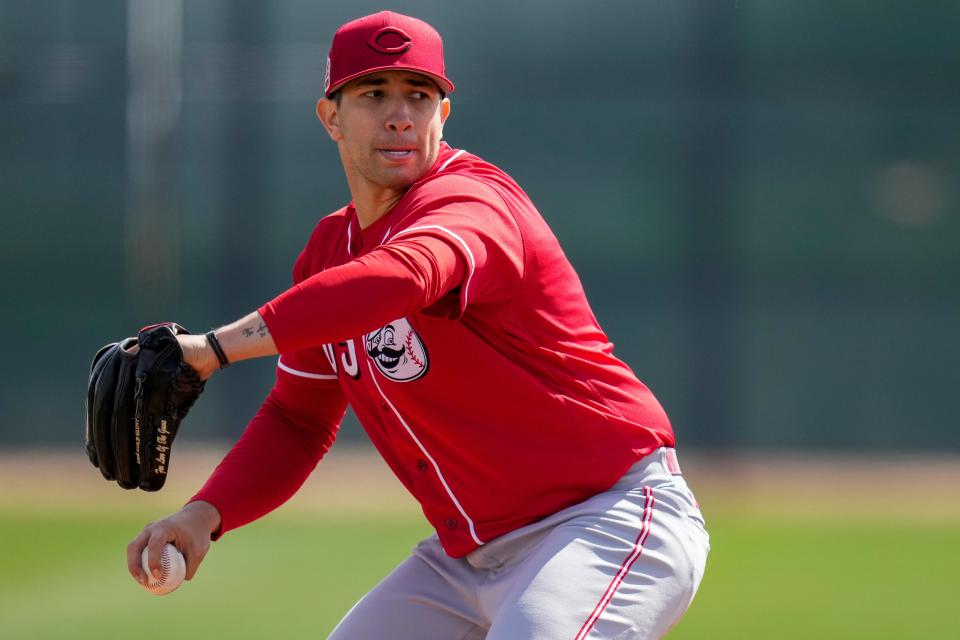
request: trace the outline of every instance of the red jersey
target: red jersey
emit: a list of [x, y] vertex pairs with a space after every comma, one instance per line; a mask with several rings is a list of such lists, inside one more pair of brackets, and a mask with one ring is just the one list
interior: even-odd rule
[[[259, 309], [280, 351], [277, 385], [244, 436], [196, 497], [212, 503], [221, 511], [224, 531], [265, 513], [294, 493], [332, 442], [346, 402], [352, 406], [369, 437], [395, 474], [421, 505], [448, 554], [459, 558], [490, 540], [612, 487], [633, 463], [660, 446], [674, 446], [673, 433], [665, 413], [648, 388], [612, 352], [612, 346], [591, 312], [580, 281], [546, 223], [522, 189], [503, 171], [473, 155], [443, 145], [435, 164], [388, 213], [363, 230], [351, 204], [320, 221], [294, 268], [294, 287]], [[261, 469], [266, 464], [283, 477], [275, 478]]]

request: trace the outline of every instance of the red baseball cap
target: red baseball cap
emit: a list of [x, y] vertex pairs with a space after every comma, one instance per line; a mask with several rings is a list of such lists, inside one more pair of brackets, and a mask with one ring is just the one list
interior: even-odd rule
[[445, 93], [454, 91], [454, 85], [445, 75], [442, 40], [438, 32], [424, 21], [393, 12], [384, 11], [343, 24], [335, 33], [328, 56], [324, 86], [324, 94], [328, 97], [347, 82], [363, 75], [384, 70], [405, 70], [421, 73], [432, 78]]

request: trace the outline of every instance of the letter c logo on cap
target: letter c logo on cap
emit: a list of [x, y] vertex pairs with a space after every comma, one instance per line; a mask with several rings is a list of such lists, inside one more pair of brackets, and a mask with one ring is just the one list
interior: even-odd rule
[[376, 51], [382, 54], [398, 54], [404, 52], [412, 46], [412, 39], [403, 31], [396, 27], [388, 26], [382, 28], [373, 34], [366, 44]]

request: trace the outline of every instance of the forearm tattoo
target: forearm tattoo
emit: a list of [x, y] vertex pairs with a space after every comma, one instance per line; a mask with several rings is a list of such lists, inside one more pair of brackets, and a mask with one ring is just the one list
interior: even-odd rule
[[260, 322], [257, 329], [246, 327], [242, 329], [242, 334], [248, 338], [252, 337], [256, 334], [258, 337], [262, 338], [266, 337], [269, 332], [264, 322]]

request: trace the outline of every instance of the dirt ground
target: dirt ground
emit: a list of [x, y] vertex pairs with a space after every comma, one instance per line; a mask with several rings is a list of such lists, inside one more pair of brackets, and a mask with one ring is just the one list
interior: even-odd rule
[[[960, 455], [867, 456], [834, 454], [718, 455], [691, 453], [680, 456], [685, 475], [708, 517], [718, 512], [725, 516], [752, 515], [795, 517], [858, 517], [869, 515], [882, 517], [887, 513], [927, 520], [960, 521]], [[229, 446], [223, 444], [175, 448], [167, 487], [157, 494], [122, 490], [113, 483], [107, 483], [87, 461], [82, 450], [68, 451], [32, 450], [0, 450], [0, 508], [18, 510], [89, 510], [93, 505], [107, 509], [175, 510], [200, 487]], [[283, 509], [287, 513], [417, 514], [420, 510], [372, 448], [336, 446], [299, 492]]]
[[793, 518], [797, 516], [835, 518], [872, 516], [921, 519], [925, 521], [960, 521], [960, 454], [869, 455], [821, 452], [802, 454], [693, 455], [681, 460], [685, 475], [709, 517], [711, 505], [715, 504], [729, 515], [740, 513]]

